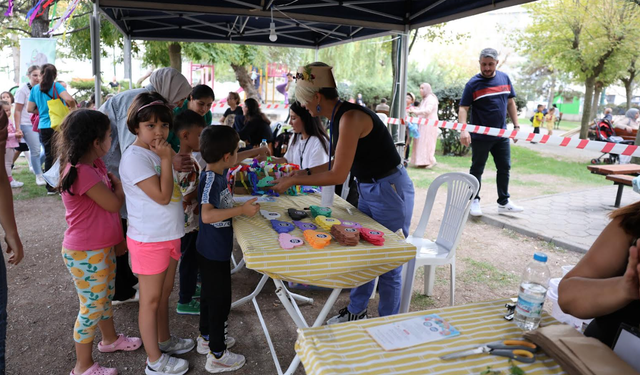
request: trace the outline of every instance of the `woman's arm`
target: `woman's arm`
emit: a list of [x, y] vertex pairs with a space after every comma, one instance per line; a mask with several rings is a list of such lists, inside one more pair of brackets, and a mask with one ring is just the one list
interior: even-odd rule
[[15, 105], [14, 116], [14, 124], [15, 124], [17, 128], [19, 128], [21, 124], [21, 113], [24, 107], [24, 104], [20, 103], [16, 103]]
[[29, 101], [27, 107], [27, 112], [30, 113], [38, 113], [37, 107], [35, 102]]
[[629, 245], [633, 239], [620, 226], [621, 219], [615, 219], [605, 228], [584, 257], [580, 261], [562, 280], [559, 285], [559, 305], [565, 313], [584, 319], [597, 317], [611, 313], [618, 310], [639, 297], [638, 286], [638, 273], [632, 269], [637, 267], [637, 249], [633, 247], [635, 255], [635, 266], [629, 262], [630, 269], [625, 272], [625, 263], [631, 259]]
[[59, 93], [60, 98], [62, 98], [65, 102], [71, 111], [75, 110], [77, 105], [75, 100], [73, 98], [67, 91], [62, 91], [64, 92]]

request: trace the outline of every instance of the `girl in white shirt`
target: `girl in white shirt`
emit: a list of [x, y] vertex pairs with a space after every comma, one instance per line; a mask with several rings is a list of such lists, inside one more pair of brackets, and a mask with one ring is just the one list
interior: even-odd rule
[[290, 163], [299, 165], [301, 170], [303, 170], [327, 163], [329, 160], [329, 138], [327, 133], [321, 124], [318, 118], [312, 117], [308, 111], [295, 101], [290, 107], [290, 123], [295, 134], [292, 138], [284, 156], [280, 158], [276, 156], [272, 158], [274, 163]]

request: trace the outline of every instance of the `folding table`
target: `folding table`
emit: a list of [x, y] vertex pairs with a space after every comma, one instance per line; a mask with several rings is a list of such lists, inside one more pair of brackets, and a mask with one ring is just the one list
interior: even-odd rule
[[[276, 294], [298, 328], [310, 327], [302, 315], [295, 301], [301, 297], [289, 292], [282, 281], [288, 281], [334, 289], [311, 327], [316, 327], [322, 325], [343, 288], [354, 288], [406, 263], [416, 256], [416, 247], [406, 243], [404, 239], [376, 222], [336, 195], [330, 217], [359, 223], [364, 227], [384, 232], [385, 242], [383, 246], [375, 246], [361, 240], [357, 246], [342, 246], [333, 239], [329, 245], [322, 249], [314, 249], [305, 241], [305, 245], [291, 249], [282, 249], [278, 241], [278, 234], [273, 230], [270, 222], [259, 214], [251, 218], [241, 216], [233, 219], [234, 233], [243, 253], [243, 260], [247, 267], [264, 275], [255, 291], [240, 301], [245, 302], [252, 301], [266, 337], [278, 374], [283, 373], [267, 328], [255, 297], [261, 290], [268, 277], [272, 279], [276, 287]], [[298, 196], [280, 196], [273, 202], [261, 203], [261, 209], [280, 213], [281, 217], [277, 220], [292, 222], [286, 213], [290, 207], [301, 210], [312, 205], [320, 205], [320, 194]], [[293, 374], [300, 362], [297, 355], [284, 374]], [[304, 240], [303, 232], [297, 228], [291, 234]], [[301, 221], [311, 222], [310, 217]]]

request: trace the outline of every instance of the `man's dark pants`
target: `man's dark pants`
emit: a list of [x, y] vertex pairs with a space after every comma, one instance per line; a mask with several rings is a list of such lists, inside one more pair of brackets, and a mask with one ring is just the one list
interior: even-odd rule
[[[471, 144], [472, 152], [472, 164], [470, 172], [481, 184], [481, 179], [489, 154], [493, 156], [497, 171], [497, 179], [498, 204], [503, 205], [507, 203], [510, 196], [508, 192], [510, 165], [510, 138], [495, 137], [487, 140], [473, 139]], [[479, 194], [480, 189], [476, 198], [480, 198]]]

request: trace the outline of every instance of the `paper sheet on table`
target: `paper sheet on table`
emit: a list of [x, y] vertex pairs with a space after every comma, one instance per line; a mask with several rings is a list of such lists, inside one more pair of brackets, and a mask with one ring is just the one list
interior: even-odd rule
[[[233, 198], [235, 203], [242, 204], [254, 198], [256, 198], [256, 196], [246, 195], [241, 195], [239, 196], [234, 196]], [[272, 202], [276, 201], [275, 197], [271, 196], [257, 196], [258, 199], [257, 199], [256, 203]]]
[[366, 330], [369, 335], [386, 351], [397, 350], [447, 338], [459, 335], [459, 331], [452, 326], [445, 320], [435, 314], [430, 314], [419, 317], [368, 328]]

